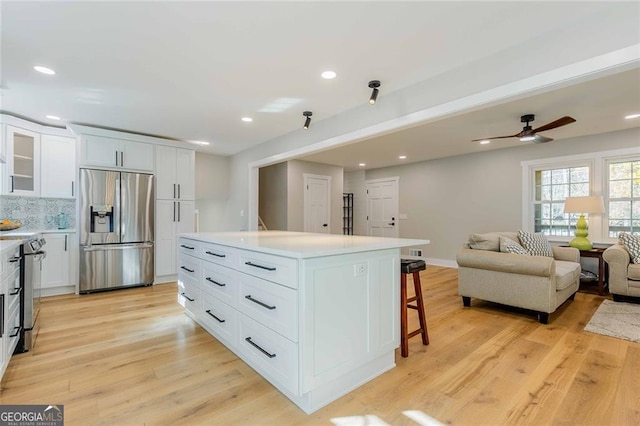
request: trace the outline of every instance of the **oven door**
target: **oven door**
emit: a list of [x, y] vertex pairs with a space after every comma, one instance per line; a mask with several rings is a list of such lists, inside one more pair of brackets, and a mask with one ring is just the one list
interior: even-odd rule
[[25, 267], [24, 294], [24, 350], [27, 351], [33, 348], [39, 329], [39, 325], [37, 321], [40, 307], [41, 287], [42, 260], [46, 257], [46, 251], [36, 251], [38, 252], [24, 254]]

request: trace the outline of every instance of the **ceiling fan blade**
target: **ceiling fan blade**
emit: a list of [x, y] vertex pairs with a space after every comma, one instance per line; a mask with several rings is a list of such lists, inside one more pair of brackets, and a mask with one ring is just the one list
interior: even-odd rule
[[485, 138], [475, 139], [471, 141], [473, 142], [485, 140], [490, 140], [508, 138], [518, 137], [521, 135], [519, 134], [514, 134], [516, 135], [504, 136], [493, 137], [487, 138]]
[[544, 125], [532, 130], [532, 133], [535, 133], [543, 131], [549, 130], [570, 124], [576, 121], [573, 117], [565, 116], [561, 118], [550, 123]]
[[533, 142], [536, 143], [544, 143], [549, 142], [555, 140], [552, 138], [547, 137], [537, 134], [536, 134], [534, 139]]

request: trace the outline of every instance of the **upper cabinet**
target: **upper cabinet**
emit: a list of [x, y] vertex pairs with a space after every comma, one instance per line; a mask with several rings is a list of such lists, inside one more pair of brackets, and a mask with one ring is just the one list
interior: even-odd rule
[[157, 145], [156, 148], [156, 199], [195, 200], [195, 195], [194, 171], [195, 167], [195, 152], [192, 150]]
[[40, 191], [40, 134], [36, 132], [7, 125], [5, 130], [6, 132], [6, 156], [5, 175], [3, 181], [2, 193], [12, 195], [39, 195]]
[[41, 197], [64, 198], [74, 198], [76, 190], [75, 185], [75, 173], [76, 139], [69, 137], [42, 134], [41, 139]]
[[81, 147], [80, 166], [94, 166], [114, 168], [120, 168], [152, 172], [154, 168], [154, 146], [151, 144], [143, 143], [92, 135], [82, 135], [81, 140]]

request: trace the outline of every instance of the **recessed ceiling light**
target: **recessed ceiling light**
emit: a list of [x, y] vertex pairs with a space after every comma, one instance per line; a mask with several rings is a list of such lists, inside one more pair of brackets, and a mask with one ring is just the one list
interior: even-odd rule
[[625, 119], [632, 119], [639, 118], [640, 116], [640, 114], [636, 113], [637, 114], [633, 114], [625, 116]]
[[480, 144], [485, 145], [483, 144], [488, 144], [492, 141], [488, 140], [484, 140], [480, 141]]
[[322, 71], [321, 77], [325, 79], [331, 79], [335, 78], [337, 74], [333, 71], [324, 71], [323, 73]]
[[366, 166], [366, 163], [359, 163], [359, 166], [362, 167]]
[[57, 116], [53, 115], [46, 115], [46, 118], [53, 120], [61, 120], [61, 118]]
[[39, 72], [45, 74], [50, 75], [54, 75], [55, 73], [55, 71], [47, 67], [41, 66], [34, 66], [34, 69]]
[[254, 120], [250, 117], [243, 117], [240, 119], [244, 122], [251, 122]]
[[210, 142], [204, 141], [191, 141], [192, 143], [204, 146], [206, 145], [210, 145]]
[[407, 158], [407, 156], [405, 155], [400, 155], [398, 158], [401, 160], [403, 160]]

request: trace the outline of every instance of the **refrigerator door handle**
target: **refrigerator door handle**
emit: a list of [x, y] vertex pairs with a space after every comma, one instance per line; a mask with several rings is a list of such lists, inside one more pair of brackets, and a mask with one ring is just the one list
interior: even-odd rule
[[146, 242], [144, 243], [117, 244], [94, 245], [90, 246], [82, 246], [82, 251], [87, 252], [103, 251], [112, 250], [125, 250], [131, 248], [153, 248], [153, 242]]

